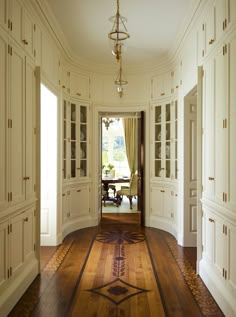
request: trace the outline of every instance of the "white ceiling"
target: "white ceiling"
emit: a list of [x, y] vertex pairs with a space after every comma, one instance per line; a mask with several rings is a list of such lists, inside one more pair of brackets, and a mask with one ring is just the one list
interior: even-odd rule
[[[120, 0], [120, 13], [128, 19], [126, 25], [131, 38], [127, 42], [127, 49], [123, 58], [125, 64], [130, 65], [143, 65], [152, 64], [172, 50], [176, 44], [176, 39], [181, 31], [182, 33], [193, 13], [197, 0]], [[107, 35], [112, 28], [112, 24], [108, 19], [116, 14], [116, 0], [46, 0], [48, 3], [59, 25], [72, 49], [80, 58], [92, 63], [109, 65], [114, 64], [115, 60], [110, 51]]]

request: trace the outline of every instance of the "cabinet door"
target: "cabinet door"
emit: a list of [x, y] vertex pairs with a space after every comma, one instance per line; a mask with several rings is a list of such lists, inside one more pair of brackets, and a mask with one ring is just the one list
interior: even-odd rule
[[42, 32], [39, 26], [35, 24], [34, 25], [34, 56], [36, 65], [39, 66], [41, 65], [41, 59], [42, 51], [41, 53], [42, 37]]
[[25, 49], [28, 54], [33, 57], [34, 55], [34, 49], [33, 45], [34, 41], [34, 24], [29, 14], [26, 10], [23, 10], [23, 14], [22, 29], [22, 40]]
[[64, 224], [70, 216], [70, 191], [65, 191], [64, 193], [63, 191], [62, 198], [62, 203], [63, 219]]
[[228, 262], [228, 272], [227, 276], [231, 290], [232, 292], [233, 290], [235, 295], [236, 293], [236, 251], [235, 253], [236, 245], [236, 230], [235, 226], [229, 225], [228, 225], [226, 230], [228, 230], [226, 232], [228, 236], [228, 255], [229, 253]]
[[7, 39], [0, 34], [0, 72], [2, 79], [0, 82], [0, 140], [0, 146], [1, 150], [0, 157], [0, 211], [5, 209], [8, 204], [7, 193], [8, 192], [7, 173], [8, 169], [7, 168], [8, 157], [7, 146], [7, 130], [8, 132], [7, 123], [8, 114], [7, 111], [7, 84], [8, 80], [7, 73], [7, 61], [8, 55], [7, 51], [8, 47]]
[[83, 186], [81, 186], [70, 191], [70, 217], [72, 218], [85, 215], [89, 213], [89, 186], [87, 185]]
[[78, 139], [80, 143], [78, 147], [78, 158], [79, 162], [78, 167], [79, 173], [79, 177], [86, 177], [89, 175], [88, 166], [89, 168], [88, 159], [88, 144], [89, 140], [88, 131], [88, 106], [86, 105], [82, 105], [80, 104], [79, 110], [79, 114], [78, 119], [79, 117], [79, 132], [78, 130], [79, 135]]
[[208, 14], [206, 18], [206, 53], [209, 54], [211, 50], [214, 45], [216, 39], [215, 32], [215, 6], [212, 6], [209, 10]]
[[14, 204], [25, 200], [25, 196], [25, 179], [24, 181], [25, 173], [25, 102], [24, 85], [25, 81], [24, 70], [25, 69], [24, 56], [16, 47], [12, 46], [12, 53], [10, 58], [9, 69], [10, 76], [9, 87], [10, 116], [12, 120], [12, 125], [10, 139], [10, 186], [12, 194], [12, 200]]
[[79, 165], [78, 153], [79, 139], [78, 141], [79, 119], [79, 107], [75, 102], [71, 102], [70, 106], [69, 123], [70, 121], [69, 127], [70, 125], [70, 147], [69, 151], [70, 155], [69, 161], [70, 159], [70, 176], [71, 180], [75, 180], [77, 179], [79, 174], [79, 170], [77, 164]]
[[225, 233], [225, 227], [226, 227], [223, 221], [220, 217], [214, 217], [215, 227], [214, 237], [215, 237], [214, 258], [214, 265], [219, 275], [225, 277], [225, 270], [227, 270], [227, 237]]
[[224, 192], [227, 192], [226, 187], [226, 165], [227, 167], [226, 158], [226, 149], [227, 151], [226, 142], [226, 130], [223, 123], [226, 117], [226, 87], [227, 83], [226, 68], [226, 54], [225, 56], [224, 51], [221, 47], [217, 54], [215, 60], [215, 191], [216, 199], [220, 202], [222, 202], [224, 197]]
[[205, 57], [206, 44], [205, 37], [206, 39], [205, 32], [205, 23], [201, 23], [198, 28], [197, 34], [198, 42], [198, 65], [201, 65], [202, 63], [203, 58]]
[[70, 92], [71, 96], [78, 98], [89, 100], [89, 77], [74, 73], [75, 72], [71, 72], [70, 75]]
[[170, 103], [166, 103], [163, 108], [163, 117], [162, 134], [163, 146], [162, 151], [163, 157], [162, 155], [163, 160], [164, 174], [164, 179], [166, 180], [170, 180], [171, 176], [171, 105]]
[[215, 160], [214, 157], [215, 153], [214, 149], [215, 141], [214, 131], [215, 131], [214, 117], [213, 115], [215, 112], [214, 87], [214, 83], [215, 79], [214, 74], [214, 67], [215, 65], [214, 60], [208, 63], [204, 69], [203, 85], [204, 85], [203, 110], [204, 116], [203, 131], [203, 153], [204, 157], [203, 164], [203, 187], [204, 195], [208, 195], [208, 198], [214, 199], [215, 175], [215, 168], [214, 164]]
[[10, 232], [9, 236], [10, 242], [10, 275], [13, 276], [17, 274], [21, 268], [24, 262], [24, 213], [23, 213], [19, 215], [18, 215], [11, 220], [10, 227]]
[[36, 134], [35, 132], [36, 124], [36, 78], [34, 72], [35, 68], [33, 63], [26, 57], [26, 96], [25, 100], [26, 104], [26, 134], [25, 138], [26, 142], [26, 150], [25, 171], [25, 175], [26, 181], [25, 179], [26, 189], [26, 199], [29, 199], [35, 197], [35, 190], [34, 185], [35, 187], [36, 163]]
[[151, 214], [157, 216], [163, 216], [164, 214], [164, 191], [162, 188], [158, 187], [153, 187], [151, 190]]
[[215, 223], [214, 219], [211, 214], [208, 210], [203, 210], [204, 215], [203, 220], [203, 234], [204, 238], [203, 243], [203, 255], [207, 261], [211, 264], [213, 264], [214, 249], [215, 241]]
[[159, 105], [154, 107], [154, 155], [154, 177], [160, 178], [160, 180], [163, 176], [162, 177], [164, 167], [162, 165], [163, 148], [162, 131], [162, 118], [163, 116], [162, 111], [162, 107], [163, 106]]
[[34, 256], [35, 252], [35, 222], [34, 207], [24, 213], [23, 224], [24, 228], [23, 226], [24, 234], [23, 232], [24, 254], [24, 262], [28, 260]]
[[1, 25], [5, 28], [9, 27], [8, 26], [7, 13], [7, 0], [0, 0], [0, 25]]
[[61, 65], [60, 68], [60, 84], [62, 88], [64, 93], [70, 93], [70, 73], [67, 68], [63, 65]]
[[9, 268], [8, 261], [8, 228], [9, 230], [8, 222], [3, 222], [5, 223], [0, 223], [0, 290], [3, 289], [4, 289], [5, 284], [8, 280], [8, 266]]
[[232, 211], [236, 212], [236, 176], [235, 178], [236, 172], [236, 149], [235, 145], [236, 125], [236, 104], [235, 106], [236, 94], [235, 84], [236, 82], [236, 39], [235, 37], [229, 42], [228, 49], [228, 73], [229, 71], [228, 77], [229, 81], [228, 94], [228, 100], [229, 104], [228, 113], [228, 118], [229, 122], [227, 126], [228, 148], [228, 161], [227, 168], [228, 168], [227, 172], [229, 188], [228, 189], [228, 202]]
[[11, 33], [15, 40], [21, 45], [23, 45], [22, 38], [22, 13], [23, 15], [22, 9], [23, 11], [21, 3], [19, 0], [10, 0], [9, 3], [10, 6], [9, 11], [10, 16], [11, 20]]
[[161, 192], [163, 194], [164, 200], [164, 216], [169, 219], [171, 218], [172, 208], [172, 194], [170, 189], [164, 188], [166, 189], [162, 189]]
[[69, 172], [70, 168], [69, 163], [69, 156], [70, 152], [69, 149], [70, 141], [69, 143], [70, 137], [70, 128], [69, 130], [70, 124], [70, 104], [68, 100], [64, 99], [63, 102], [63, 147], [63, 170], [62, 168], [63, 180], [64, 182], [68, 180], [69, 180], [70, 176]]

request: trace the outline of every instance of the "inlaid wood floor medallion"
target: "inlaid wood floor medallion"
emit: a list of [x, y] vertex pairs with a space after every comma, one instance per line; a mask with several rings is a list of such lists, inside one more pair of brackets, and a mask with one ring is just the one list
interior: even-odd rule
[[139, 232], [120, 230], [115, 230], [111, 231], [103, 231], [97, 234], [81, 278], [68, 315], [75, 316], [99, 316], [103, 317], [120, 316], [134, 316], [138, 317], [159, 316], [165, 316], [164, 310], [154, 274], [144, 234]]

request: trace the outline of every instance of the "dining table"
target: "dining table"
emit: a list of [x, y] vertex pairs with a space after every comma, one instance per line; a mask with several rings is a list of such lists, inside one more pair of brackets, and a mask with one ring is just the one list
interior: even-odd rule
[[111, 201], [116, 202], [116, 197], [110, 197], [109, 194], [109, 185], [111, 184], [124, 183], [128, 183], [130, 182], [130, 178], [128, 177], [118, 177], [108, 176], [104, 175], [103, 177], [102, 175], [102, 180], [103, 188], [106, 192], [107, 193], [106, 197], [106, 201]]

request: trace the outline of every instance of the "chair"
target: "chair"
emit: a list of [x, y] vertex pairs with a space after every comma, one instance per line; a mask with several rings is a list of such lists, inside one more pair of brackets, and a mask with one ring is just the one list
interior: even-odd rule
[[123, 188], [118, 191], [117, 192], [116, 200], [116, 204], [118, 207], [121, 203], [123, 194], [124, 195], [127, 196], [130, 202], [130, 209], [132, 209], [132, 198], [137, 196], [138, 192], [137, 190], [138, 176], [137, 174], [133, 174], [131, 178], [129, 187], [127, 188]]
[[104, 208], [106, 206], [107, 192], [108, 191], [102, 190], [102, 200], [104, 203]]

